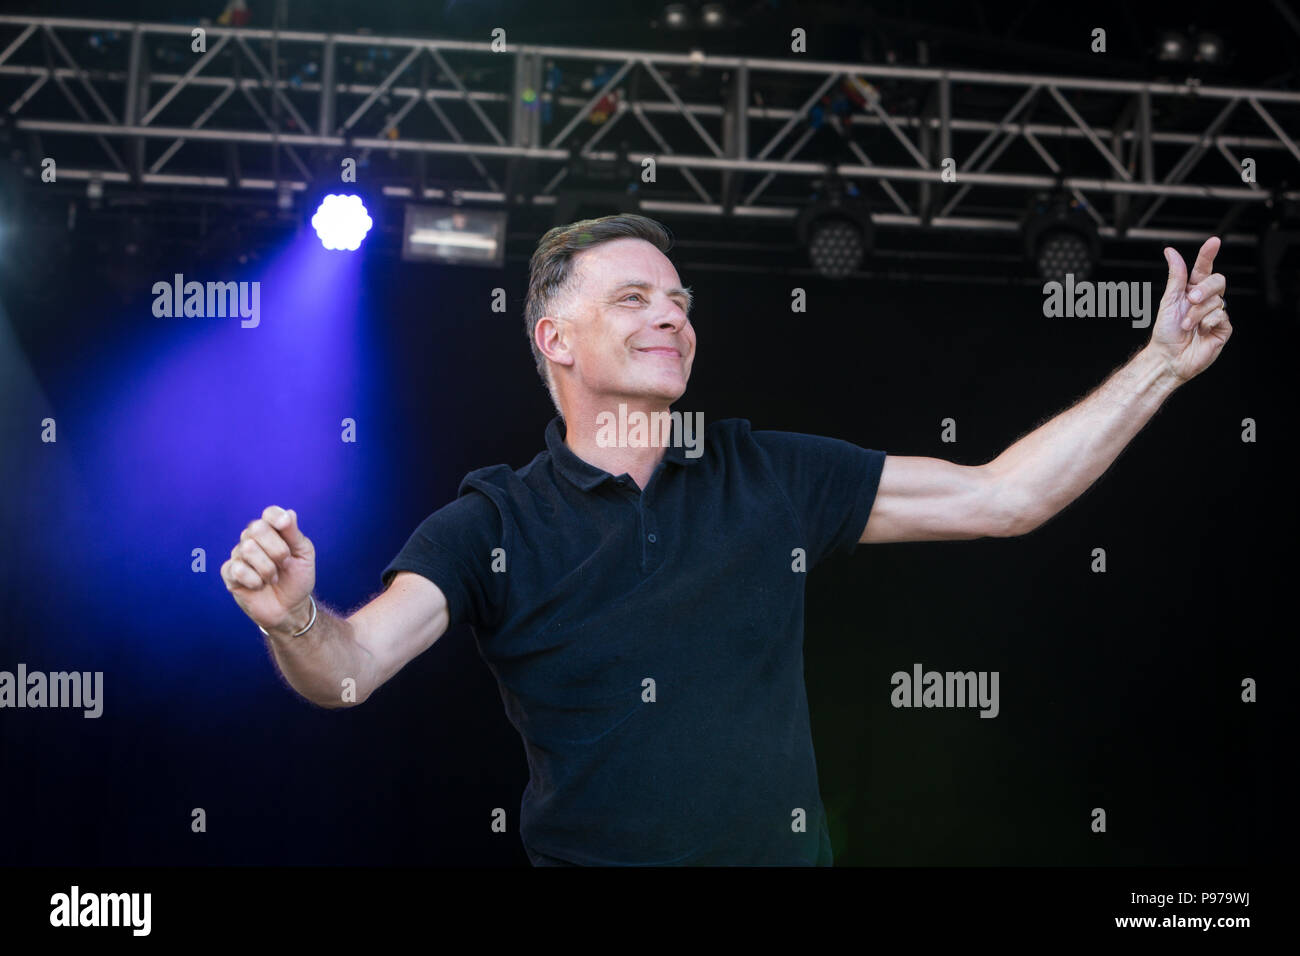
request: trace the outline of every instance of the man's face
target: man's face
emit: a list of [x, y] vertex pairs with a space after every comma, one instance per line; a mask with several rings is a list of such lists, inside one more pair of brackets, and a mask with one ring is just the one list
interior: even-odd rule
[[689, 297], [669, 259], [650, 243], [640, 239], [626, 238], [603, 243], [574, 256], [577, 284], [568, 321], [563, 323], [565, 339], [575, 360], [570, 368], [585, 391], [617, 401], [648, 399], [670, 403], [678, 399], [686, 389], [695, 352], [696, 333], [688, 317]]

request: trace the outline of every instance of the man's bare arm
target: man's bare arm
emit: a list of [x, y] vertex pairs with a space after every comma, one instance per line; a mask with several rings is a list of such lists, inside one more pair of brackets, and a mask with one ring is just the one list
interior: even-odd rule
[[[386, 590], [345, 619], [335, 615], [317, 601], [317, 621], [301, 637], [290, 636], [306, 624], [309, 616], [294, 628], [270, 629], [267, 641], [281, 675], [300, 694], [322, 708], [341, 708], [363, 703], [406, 664], [429, 648], [447, 629], [449, 619], [446, 599], [441, 589], [426, 578], [411, 572], [399, 572]], [[344, 680], [354, 680], [355, 700], [345, 699]]]
[[368, 664], [365, 697], [384, 684], [409, 662], [433, 645], [446, 631], [449, 625], [448, 603], [442, 590], [430, 580], [414, 572], [398, 571], [387, 590], [351, 616], [349, 620], [354, 626], [357, 644], [366, 652]]
[[[296, 512], [271, 505], [244, 530], [228, 561], [221, 566], [221, 577], [244, 613], [265, 630], [267, 643], [279, 672], [294, 690], [320, 707], [335, 708], [358, 705], [445, 632], [450, 621], [445, 595], [432, 581], [410, 572], [398, 572], [383, 593], [345, 619], [316, 601], [316, 620], [310, 624], [315, 571], [314, 544], [298, 527]], [[350, 680], [354, 694], [345, 694], [345, 682]]]
[[863, 543], [885, 543], [972, 539], [987, 536], [1009, 536], [1015, 533], [1015, 516], [1008, 498], [995, 495], [992, 477], [985, 466], [966, 466], [935, 458], [888, 455], [885, 460], [869, 519], [859, 541]]
[[[410, 572], [399, 572], [386, 590], [345, 619], [334, 614], [317, 601], [317, 619], [309, 630], [297, 638], [290, 635], [305, 626], [310, 614], [294, 628], [270, 629], [267, 641], [280, 673], [299, 694], [321, 707], [336, 708], [360, 705], [407, 663], [429, 648], [446, 631], [449, 621], [447, 603], [442, 591], [426, 578]], [[355, 701], [344, 699], [344, 680], [354, 680]]]
[[933, 458], [887, 456], [870, 518], [859, 540], [864, 543], [961, 539], [988, 536], [1015, 536], [1035, 529], [1072, 502], [1108, 468], [1174, 389], [1211, 365], [1232, 332], [1224, 306], [1225, 277], [1211, 271], [1220, 242], [1214, 236], [1203, 245], [1190, 278], [1181, 257], [1171, 249], [1165, 250], [1170, 273], [1151, 341], [1086, 398], [1016, 442], [993, 461], [981, 466], [963, 466]]

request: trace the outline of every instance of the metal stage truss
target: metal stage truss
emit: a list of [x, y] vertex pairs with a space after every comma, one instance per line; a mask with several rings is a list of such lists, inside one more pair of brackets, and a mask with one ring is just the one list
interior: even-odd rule
[[[554, 204], [582, 165], [615, 165], [647, 214], [785, 220], [800, 212], [830, 164], [869, 201], [878, 227], [1005, 232], [1019, 230], [1029, 196], [1060, 188], [1084, 202], [1104, 238], [1170, 241], [1215, 235], [1250, 244], [1267, 210], [1300, 194], [1300, 92], [1153, 81], [820, 61], [797, 53], [777, 59], [529, 45], [485, 37], [482, 42], [206, 26], [206, 52], [192, 51], [192, 25], [0, 15], [0, 102], [36, 177], [46, 156], [56, 159], [57, 182], [97, 181], [107, 191], [161, 186], [184, 198], [237, 190], [270, 201], [310, 189], [349, 155], [386, 195], [485, 204]], [[848, 109], [816, 120], [817, 107], [829, 95]], [[641, 181], [644, 159], [654, 158], [655, 182]], [[952, 158], [957, 182], [944, 182], [944, 158]], [[1245, 161], [1253, 160], [1256, 182], [1243, 181]], [[813, 152], [815, 138], [833, 158]]]

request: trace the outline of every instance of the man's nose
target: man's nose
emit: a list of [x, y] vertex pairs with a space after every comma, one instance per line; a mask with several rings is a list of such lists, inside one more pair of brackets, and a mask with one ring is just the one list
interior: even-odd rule
[[665, 310], [658, 319], [656, 323], [657, 327], [662, 328], [670, 327], [676, 330], [680, 330], [687, 320], [674, 305], [671, 304], [665, 307]]

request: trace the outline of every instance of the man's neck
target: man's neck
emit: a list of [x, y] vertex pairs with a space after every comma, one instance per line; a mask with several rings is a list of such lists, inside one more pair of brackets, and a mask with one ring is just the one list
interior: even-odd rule
[[[582, 460], [615, 476], [627, 473], [643, 490], [666, 451], [665, 439], [654, 425], [670, 412], [668, 406], [660, 402], [626, 399], [617, 401], [600, 400], [565, 409], [565, 444]], [[638, 420], [649, 424], [641, 433], [633, 432], [632, 428]], [[635, 435], [638, 443], [635, 447], [627, 440], [628, 435]], [[647, 448], [640, 445], [641, 434], [649, 443]]]

